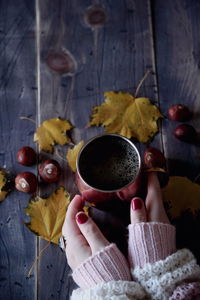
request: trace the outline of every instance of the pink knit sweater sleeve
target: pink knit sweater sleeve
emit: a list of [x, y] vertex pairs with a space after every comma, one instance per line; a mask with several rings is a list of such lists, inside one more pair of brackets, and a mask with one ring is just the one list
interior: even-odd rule
[[200, 282], [191, 282], [189, 283], [184, 283], [177, 287], [174, 291], [172, 295], [169, 299], [170, 300], [190, 300], [199, 300], [200, 298]]
[[147, 263], [153, 263], [159, 260], [164, 259], [169, 255], [170, 255], [176, 251], [175, 236], [175, 227], [169, 224], [160, 223], [156, 222], [142, 222], [138, 223], [129, 225], [129, 234], [128, 251], [129, 263], [132, 269], [137, 266], [142, 267]]
[[195, 300], [200, 299], [200, 283], [199, 281], [200, 269], [196, 262], [194, 257], [189, 250], [180, 250], [176, 252], [175, 241], [175, 229], [172, 225], [160, 223], [151, 222], [149, 223], [138, 223], [129, 225], [129, 240], [128, 249], [129, 263], [132, 270], [133, 278], [137, 280], [146, 291], [153, 299], [184, 300]]
[[100, 251], [93, 256], [90, 257], [86, 260], [79, 266], [73, 271], [72, 276], [77, 285], [83, 289], [92, 287], [97, 284], [104, 282], [124, 280], [125, 281], [130, 281], [131, 277], [130, 272], [127, 261], [115, 244], [110, 244]]

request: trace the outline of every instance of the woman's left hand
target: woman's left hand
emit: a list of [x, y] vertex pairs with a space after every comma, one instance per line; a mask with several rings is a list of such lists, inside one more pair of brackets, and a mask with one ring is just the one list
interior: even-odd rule
[[83, 211], [84, 201], [82, 197], [77, 194], [72, 200], [68, 208], [62, 230], [62, 234], [66, 241], [66, 254], [68, 263], [72, 270], [79, 266], [82, 262], [102, 249], [106, 246], [110, 244], [99, 229], [92, 219], [87, 216]]

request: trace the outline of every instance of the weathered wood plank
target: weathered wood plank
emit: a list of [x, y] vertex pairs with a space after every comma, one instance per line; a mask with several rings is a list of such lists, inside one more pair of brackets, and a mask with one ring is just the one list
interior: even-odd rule
[[[199, 98], [200, 89], [199, 80], [199, 56], [200, 48], [198, 35], [200, 26], [199, 13], [200, 15], [200, 5], [199, 1], [158, 1], [152, 2], [156, 4], [153, 8], [156, 49], [156, 59], [159, 87], [159, 94], [160, 102], [163, 113], [167, 116], [167, 111], [170, 106], [179, 103], [184, 104], [190, 108], [193, 113], [193, 117], [189, 124], [193, 125], [199, 133], [200, 129], [199, 114], [200, 109]], [[172, 132], [180, 123], [169, 120], [167, 117], [163, 122], [163, 137], [165, 154], [169, 162], [169, 171], [171, 175], [175, 175], [186, 176], [193, 181], [199, 175], [200, 165], [200, 160], [197, 156], [200, 152], [199, 143], [189, 144], [179, 141], [173, 136]], [[200, 219], [199, 217], [194, 221], [190, 214], [185, 213], [181, 219], [176, 221], [178, 232], [177, 236], [179, 247], [189, 247], [196, 255], [200, 262], [199, 250], [200, 246], [198, 237], [200, 233], [199, 229]]]
[[[39, 55], [39, 73], [37, 73], [39, 86], [37, 102], [37, 116], [38, 124], [47, 119], [58, 116], [70, 120], [75, 127], [72, 131], [72, 138], [74, 142], [87, 139], [101, 132], [101, 128], [85, 128], [88, 122], [92, 107], [103, 102], [103, 91], [118, 90], [134, 92], [139, 81], [148, 69], [154, 69], [154, 57], [151, 27], [151, 13], [149, 1], [100, 1], [106, 16], [106, 23], [96, 28], [87, 25], [84, 20], [86, 9], [91, 6], [91, 1], [37, 1], [39, 22], [37, 32], [40, 42], [37, 51]], [[4, 165], [14, 173], [22, 172], [24, 168], [16, 163], [15, 156], [18, 148], [26, 144], [33, 145], [32, 138], [35, 129], [32, 123], [18, 120], [19, 115], [29, 116], [34, 119], [36, 114], [36, 86], [35, 76], [36, 64], [34, 32], [35, 17], [34, 13], [35, 9], [34, 3], [20, 2], [17, 9], [12, 1], [0, 1], [0, 47], [1, 51], [0, 88], [1, 99], [0, 104], [0, 135], [2, 143], [0, 153], [0, 166]], [[28, 196], [14, 192], [0, 206], [0, 246], [1, 250], [0, 265], [0, 294], [3, 299], [68, 299], [74, 286], [64, 255], [56, 245], [50, 245], [45, 251], [35, 269], [35, 275], [27, 280], [26, 275], [37, 253], [47, 244], [41, 239], [37, 245], [36, 238], [24, 226], [25, 215], [23, 209], [27, 204]], [[146, 80], [139, 94], [148, 97], [160, 105], [162, 112], [166, 113], [169, 106], [178, 102], [185, 103], [196, 113], [191, 123], [199, 130], [198, 77], [198, 51], [199, 5], [197, 1], [168, 2], [154, 1], [152, 5], [154, 14], [158, 77], [159, 83], [159, 99], [157, 95], [156, 77], [151, 76]], [[178, 161], [178, 164], [169, 165], [170, 174], [186, 175], [193, 179], [199, 173], [199, 160], [196, 156], [200, 149], [195, 145], [187, 145], [175, 140], [171, 133], [176, 124], [172, 121], [163, 120], [163, 138], [165, 154], [170, 159]], [[61, 75], [47, 67], [47, 58], [52, 51], [61, 52], [63, 48], [73, 55], [77, 69], [70, 74]], [[76, 191], [73, 175], [66, 163], [59, 159], [63, 169], [63, 176], [60, 182], [73, 195]], [[191, 237], [189, 241], [180, 236], [180, 245], [191, 245], [192, 237], [200, 235], [196, 225], [192, 227], [193, 233], [186, 227], [186, 224], [178, 224], [180, 230]], [[57, 185], [48, 185], [45, 189], [41, 189], [41, 194], [50, 194]], [[158, 134], [152, 144], [162, 148], [162, 135]], [[61, 155], [65, 156], [68, 147], [58, 147]], [[195, 241], [191, 248], [198, 252], [200, 248]], [[144, 147], [138, 143], [137, 145], [142, 153]]]
[[[1, 1], [0, 4], [0, 107], [0, 166], [5, 168], [15, 175], [20, 172], [25, 171], [26, 168], [19, 165], [16, 161], [16, 154], [18, 149], [25, 145], [29, 145], [33, 146], [32, 137], [35, 127], [31, 122], [23, 121], [18, 118], [21, 116], [28, 116], [35, 119], [35, 113], [36, 109], [35, 102], [35, 52], [34, 29], [35, 24], [34, 5], [34, 0], [29, 3], [22, 1], [18, 1], [17, 6], [15, 1]], [[27, 280], [26, 276], [35, 258], [35, 238], [23, 224], [26, 219], [23, 209], [27, 204], [29, 196], [16, 191], [10, 194], [4, 202], [0, 203], [0, 299], [34, 299], [35, 291], [35, 276]], [[26, 170], [34, 171], [34, 167]]]
[[[153, 50], [151, 26], [151, 19], [149, 1], [101, 1], [100, 19], [105, 20], [101, 10], [105, 12], [106, 22], [99, 27], [89, 26], [84, 22], [86, 11], [91, 5], [91, 1], [58, 1], [54, 2], [48, 0], [39, 2], [40, 34], [40, 44], [38, 50], [40, 54], [40, 106], [38, 110], [38, 121], [42, 122], [47, 119], [59, 116], [62, 118], [70, 120], [74, 127], [72, 131], [72, 138], [74, 142], [78, 142], [82, 139], [86, 140], [102, 132], [102, 128], [85, 128], [88, 123], [92, 107], [101, 104], [103, 100], [103, 92], [111, 90], [121, 90], [134, 93], [137, 85], [147, 70], [154, 69]], [[55, 245], [51, 245], [44, 253], [39, 265], [39, 286], [38, 295], [39, 299], [68, 299], [73, 287], [64, 255]], [[51, 70], [47, 63], [50, 53], [60, 53], [64, 50], [70, 52], [74, 58], [77, 69], [74, 75], [66, 74], [62, 76], [57, 72]], [[149, 76], [142, 87], [140, 95], [148, 97], [157, 102], [156, 80], [154, 76]], [[63, 168], [63, 177], [60, 183], [64, 185], [72, 195], [76, 190], [74, 183], [74, 178], [66, 163], [58, 159]], [[64, 157], [68, 146], [58, 148]], [[44, 247], [46, 242], [40, 241], [40, 250]], [[54, 186], [48, 186], [48, 194], [53, 190]], [[159, 135], [156, 142], [159, 143]]]
[[[200, 5], [198, 1], [169, 1], [165, 3], [162, 1], [156, 1], [154, 13], [155, 19], [157, 69], [159, 81], [159, 97], [163, 113], [167, 116], [167, 111], [170, 106], [174, 104], [181, 103], [187, 105], [194, 114], [193, 119], [188, 123], [194, 126], [198, 132], [200, 130], [199, 115], [199, 90], [200, 88], [198, 80], [199, 72], [198, 60], [199, 46], [197, 36], [200, 24], [198, 16], [200, 9]], [[163, 122], [163, 134], [165, 153], [169, 159], [180, 161], [180, 164], [173, 166], [174, 163], [170, 164], [170, 171], [188, 176], [193, 180], [199, 173], [200, 165], [200, 161], [197, 155], [199, 152], [199, 144], [189, 144], [178, 141], [172, 134], [173, 130], [181, 123], [169, 120], [167, 117]]]

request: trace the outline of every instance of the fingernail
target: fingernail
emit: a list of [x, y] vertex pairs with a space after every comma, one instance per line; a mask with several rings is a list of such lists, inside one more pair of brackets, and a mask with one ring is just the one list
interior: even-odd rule
[[76, 219], [79, 224], [83, 224], [86, 223], [87, 219], [88, 221], [88, 217], [85, 213], [81, 212], [76, 215]]
[[142, 200], [139, 198], [134, 198], [132, 201], [131, 206], [132, 204], [132, 209], [135, 210], [141, 209], [142, 207]]

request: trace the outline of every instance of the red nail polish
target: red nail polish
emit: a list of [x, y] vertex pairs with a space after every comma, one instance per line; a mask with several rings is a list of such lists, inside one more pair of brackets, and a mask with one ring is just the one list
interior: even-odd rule
[[76, 215], [76, 219], [79, 224], [84, 224], [88, 219], [88, 217], [85, 213], [81, 212], [80, 213]]
[[134, 198], [132, 201], [131, 206], [132, 204], [132, 209], [135, 210], [141, 209], [142, 207], [142, 200], [139, 198]]

